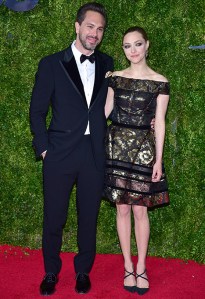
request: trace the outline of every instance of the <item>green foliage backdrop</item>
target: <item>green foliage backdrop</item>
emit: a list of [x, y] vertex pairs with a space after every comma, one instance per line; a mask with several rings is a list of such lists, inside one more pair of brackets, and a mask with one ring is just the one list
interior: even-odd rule
[[[204, 85], [204, 63], [205, 51], [201, 50], [192, 51], [188, 49], [188, 45], [197, 45], [205, 43], [203, 27], [205, 9], [203, 0], [154, 0], [105, 0], [99, 2], [104, 4], [107, 9], [109, 17], [109, 22], [102, 45], [101, 50], [113, 56], [115, 61], [115, 69], [121, 69], [127, 65], [121, 49], [121, 39], [123, 31], [133, 25], [143, 26], [148, 32], [151, 43], [149, 54], [149, 64], [157, 71], [168, 77], [171, 83], [171, 99], [167, 116], [167, 130], [165, 150], [165, 164], [169, 180], [171, 206], [150, 211], [151, 235], [149, 250], [149, 255], [175, 257], [205, 262], [204, 252], [205, 244], [205, 211], [204, 207], [205, 193], [205, 155], [204, 138], [205, 132]], [[1, 41], [0, 52], [0, 165], [0, 242], [37, 248], [41, 246], [42, 208], [41, 162], [35, 162], [34, 153], [31, 146], [31, 138], [28, 113], [31, 92], [39, 59], [44, 56], [67, 47], [75, 39], [74, 28], [74, 23], [76, 12], [80, 5], [88, 1], [72, 0], [41, 0], [32, 11], [21, 13], [9, 11], [5, 6], [0, 5], [0, 37]], [[103, 200], [100, 212], [98, 224], [97, 247], [98, 252], [108, 252], [119, 253], [120, 249], [115, 226], [115, 208]], [[76, 226], [75, 193], [74, 189], [70, 203], [69, 217], [65, 230], [64, 237], [63, 250], [76, 251]], [[133, 254], [137, 254], [133, 235], [132, 244]]]

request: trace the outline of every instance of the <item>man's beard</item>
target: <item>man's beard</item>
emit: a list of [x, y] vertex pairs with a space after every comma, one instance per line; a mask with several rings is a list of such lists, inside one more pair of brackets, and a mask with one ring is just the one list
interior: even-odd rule
[[85, 41], [87, 40], [85, 40], [80, 36], [82, 35], [79, 35], [79, 39], [83, 47], [87, 50], [93, 50], [91, 51], [95, 50], [95, 49], [98, 44], [98, 43], [97, 41], [95, 45], [90, 45], [90, 44]]

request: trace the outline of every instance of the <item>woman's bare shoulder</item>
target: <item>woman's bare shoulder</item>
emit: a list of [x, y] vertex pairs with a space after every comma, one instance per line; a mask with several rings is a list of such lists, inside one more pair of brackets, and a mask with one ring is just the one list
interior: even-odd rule
[[122, 76], [123, 75], [123, 71], [121, 70], [117, 70], [119, 71], [114, 71], [112, 75], [113, 76]]
[[157, 81], [164, 82], [168, 82], [168, 79], [164, 76], [154, 71], [153, 70], [151, 74], [152, 80]]

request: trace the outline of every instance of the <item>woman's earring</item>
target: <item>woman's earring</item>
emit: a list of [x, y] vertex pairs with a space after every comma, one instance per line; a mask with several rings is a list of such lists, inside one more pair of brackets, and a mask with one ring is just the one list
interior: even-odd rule
[[147, 59], [148, 55], [148, 50], [146, 50], [145, 58], [146, 57]]

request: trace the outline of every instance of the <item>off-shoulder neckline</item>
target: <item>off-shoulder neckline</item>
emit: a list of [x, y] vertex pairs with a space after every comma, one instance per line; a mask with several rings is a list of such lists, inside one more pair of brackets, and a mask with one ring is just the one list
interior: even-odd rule
[[126, 77], [118, 75], [112, 75], [112, 78], [119, 77], [120, 78], [133, 80], [138, 81], [148, 81], [162, 83], [164, 83], [167, 84], [165, 83], [169, 84], [169, 81], [162, 81], [147, 79], [142, 79], [138, 78]]

